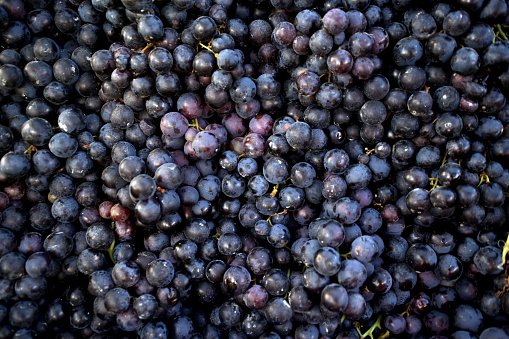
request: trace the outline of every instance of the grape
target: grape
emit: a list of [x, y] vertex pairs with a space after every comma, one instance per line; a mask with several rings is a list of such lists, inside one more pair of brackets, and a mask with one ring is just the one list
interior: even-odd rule
[[176, 0], [172, 2], [94, 0], [88, 1], [4, 0], [0, 7], [2, 46], [0, 53], [0, 337], [65, 337], [72, 333], [85, 337], [121, 335], [145, 338], [280, 338], [336, 338], [404, 336], [504, 338], [509, 309], [506, 273], [506, 194], [509, 190], [508, 91], [507, 5], [503, 0], [441, 1], [421, 7], [408, 1], [328, 0], [324, 2], [276, 0], [251, 4], [230, 0]]
[[146, 272], [146, 277], [150, 284], [157, 287], [162, 287], [166, 286], [173, 280], [174, 274], [174, 268], [172, 264], [168, 260], [164, 259], [156, 259], [148, 264]]
[[219, 150], [219, 143], [216, 137], [212, 133], [203, 131], [205, 132], [199, 132], [194, 139], [192, 143], [192, 148], [198, 158], [205, 159], [209, 159], [213, 157]]
[[176, 112], [172, 112], [164, 115], [161, 121], [161, 131], [167, 136], [172, 138], [176, 138], [180, 137], [184, 135], [188, 128], [188, 123], [184, 116]]

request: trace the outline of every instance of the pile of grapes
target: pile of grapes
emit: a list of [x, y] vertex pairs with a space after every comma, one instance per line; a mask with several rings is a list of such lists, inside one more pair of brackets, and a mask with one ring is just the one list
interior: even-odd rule
[[509, 339], [509, 198], [509, 72], [509, 5], [503, 0], [0, 0], [0, 338], [281, 339], [362, 339], [366, 338]]

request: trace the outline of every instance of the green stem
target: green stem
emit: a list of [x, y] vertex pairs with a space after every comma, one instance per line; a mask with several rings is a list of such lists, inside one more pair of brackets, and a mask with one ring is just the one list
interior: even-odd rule
[[116, 263], [114, 259], [113, 254], [115, 246], [115, 239], [110, 246], [107, 251], [111, 260], [114, 264]]
[[509, 252], [509, 235], [503, 247], [502, 256], [502, 260], [500, 264], [499, 263], [498, 268], [503, 269], [505, 263], [505, 259], [507, 255]]
[[503, 40], [507, 40], [508, 38], [503, 31], [501, 25], [499, 24], [496, 25], [498, 31], [501, 36], [502, 36]]
[[199, 123], [197, 118], [196, 117], [190, 125], [189, 123], [189, 127], [193, 127], [197, 129], [199, 131], [203, 131], [204, 129], [199, 126]]
[[340, 258], [341, 257], [346, 260], [351, 259], [353, 258], [351, 254], [351, 252], [349, 252], [345, 254], [340, 254]]
[[200, 41], [198, 45], [205, 49], [213, 54], [214, 54], [215, 57], [217, 57], [218, 53], [216, 53], [212, 50], [210, 46], [205, 45], [201, 42]]
[[361, 339], [365, 339], [365, 338], [369, 337], [372, 339], [374, 339], [373, 333], [377, 327], [378, 328], [380, 329], [382, 328], [381, 325], [382, 315], [380, 314], [377, 319], [375, 323], [363, 334], [361, 333], [359, 328], [357, 328], [357, 332], [359, 333]]

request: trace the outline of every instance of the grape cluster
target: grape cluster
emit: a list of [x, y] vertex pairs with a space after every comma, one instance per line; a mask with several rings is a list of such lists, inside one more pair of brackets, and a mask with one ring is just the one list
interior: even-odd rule
[[363, 339], [368, 338], [509, 339], [509, 232], [507, 228], [509, 185], [509, 60], [509, 8], [506, 0], [324, 0], [0, 0], [0, 338], [278, 339]]

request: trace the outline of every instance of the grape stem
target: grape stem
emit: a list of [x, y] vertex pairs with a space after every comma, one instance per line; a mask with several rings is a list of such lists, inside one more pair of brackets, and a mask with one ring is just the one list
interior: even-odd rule
[[402, 316], [407, 317], [411, 314], [409, 314], [410, 308], [410, 307], [409, 305], [405, 311], [401, 313]]
[[443, 152], [445, 153], [441, 163], [441, 166], [445, 164], [447, 160], [447, 154], [448, 156], [447, 152]]
[[431, 187], [432, 186], [430, 190], [428, 191], [431, 192], [436, 188], [439, 186], [438, 183], [438, 178], [428, 178], [430, 182]]
[[29, 159], [31, 159], [32, 153], [37, 151], [37, 148], [35, 146], [31, 145], [32, 146], [29, 146], [27, 150], [23, 153], [28, 155]]
[[498, 24], [496, 25], [498, 32], [502, 38], [503, 40], [507, 40], [508, 38], [505, 33], [504, 33], [500, 24]]
[[[503, 246], [502, 256], [502, 260], [500, 264], [497, 266], [499, 269], [503, 269], [505, 262], [506, 257], [509, 252], [509, 234]], [[503, 287], [502, 290], [498, 291], [496, 295], [500, 298], [504, 293], [506, 293], [509, 288], [508, 268], [507, 265], [504, 271], [505, 282]]]
[[268, 217], [267, 220], [272, 227], [273, 225], [270, 219], [271, 219], [271, 217], [283, 214], [286, 214], [288, 212], [287, 209], [284, 209], [282, 212], [276, 213], [273, 214]]
[[332, 73], [329, 71], [319, 76], [321, 78], [325, 76], [327, 76], [327, 82], [331, 82], [331, 79]]
[[375, 339], [373, 335], [373, 333], [377, 327], [379, 329], [383, 328], [381, 326], [382, 315], [380, 314], [377, 319], [375, 323], [363, 334], [361, 332], [358, 326], [356, 326], [356, 329], [360, 336], [360, 339], [364, 339], [368, 337], [372, 338], [370, 339]]
[[502, 269], [505, 263], [505, 259], [507, 255], [509, 252], [509, 234], [508, 236], [503, 247], [502, 256], [502, 262], [497, 266], [501, 269]]
[[197, 118], [195, 118], [194, 120], [193, 118], [193, 123], [189, 124], [189, 127], [193, 127], [197, 129], [199, 131], [203, 131], [204, 129], [199, 126], [199, 123]]
[[[429, 191], [430, 192], [434, 191], [433, 190], [439, 186], [438, 179], [439, 178], [428, 178], [430, 182], [431, 188]], [[446, 163], [447, 159], [447, 153], [446, 151], [442, 160], [441, 165], [442, 166]]]
[[31, 154], [31, 152], [36, 151], [37, 151], [37, 148], [35, 146], [31, 145], [31, 147], [30, 145], [24, 153], [25, 154]]
[[351, 259], [353, 258], [351, 254], [351, 252], [347, 252], [349, 253], [341, 254], [340, 253], [340, 257], [341, 257], [346, 260]]
[[154, 44], [150, 43], [146, 45], [141, 51], [141, 53], [145, 53], [146, 50], [152, 48], [156, 47], [155, 46]]
[[487, 175], [485, 171], [483, 171], [480, 176], [480, 180], [478, 185], [476, 186], [478, 187], [482, 184], [484, 183], [489, 184], [490, 182], [489, 176]]
[[115, 265], [116, 263], [114, 259], [113, 254], [115, 246], [115, 241], [116, 243], [115, 239], [110, 246], [107, 251], [111, 260]]
[[205, 49], [213, 54], [214, 54], [215, 57], [219, 56], [218, 55], [218, 53], [215, 53], [211, 48], [209, 44], [209, 46], [205, 45], [201, 42], [199, 42], [199, 46]]
[[276, 184], [273, 189], [270, 195], [272, 197], [273, 197], [277, 194], [279, 186], [279, 184]]
[[218, 25], [216, 29], [219, 34], [220, 34], [226, 29], [226, 25]]

